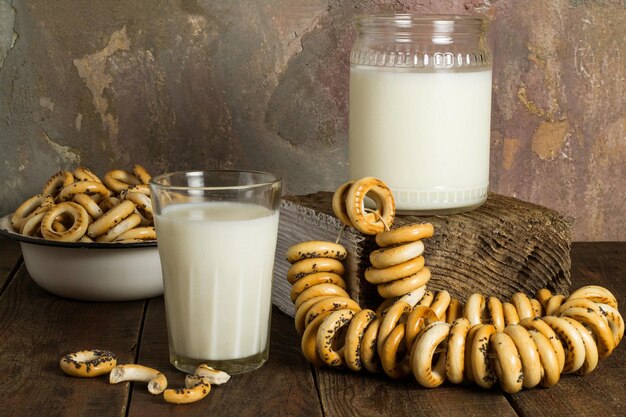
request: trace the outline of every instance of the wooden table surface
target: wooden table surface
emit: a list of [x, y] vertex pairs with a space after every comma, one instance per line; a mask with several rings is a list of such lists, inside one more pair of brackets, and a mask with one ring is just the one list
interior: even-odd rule
[[[83, 379], [69, 377], [60, 370], [58, 363], [64, 353], [91, 348], [114, 350], [120, 363], [139, 363], [156, 368], [165, 373], [171, 386], [182, 386], [185, 375], [169, 365], [163, 298], [159, 297], [141, 301], [117, 303], [88, 303], [59, 298], [39, 288], [29, 276], [22, 262], [19, 245], [0, 237], [0, 403], [0, 416], [156, 416], [161, 415], [192, 416], [205, 415], [228, 416], [417, 416], [421, 415], [462, 416], [534, 416], [543, 415], [566, 416], [626, 416], [626, 347], [623, 342], [608, 359], [601, 360], [595, 372], [584, 377], [564, 375], [556, 386], [550, 389], [529, 389], [514, 395], [505, 395], [499, 390], [484, 390], [475, 386], [446, 384], [436, 389], [423, 389], [413, 380], [393, 381], [384, 376], [326, 369], [314, 369], [305, 361], [299, 350], [299, 340], [291, 318], [273, 309], [270, 359], [261, 369], [250, 373], [235, 376], [225, 385], [214, 387], [208, 397], [197, 403], [178, 406], [165, 403], [162, 397], [149, 394], [144, 385], [129, 383], [109, 385], [106, 377]], [[626, 302], [626, 243], [576, 243], [572, 250], [572, 276], [574, 288], [591, 283], [605, 286], [616, 295], [623, 315]]]

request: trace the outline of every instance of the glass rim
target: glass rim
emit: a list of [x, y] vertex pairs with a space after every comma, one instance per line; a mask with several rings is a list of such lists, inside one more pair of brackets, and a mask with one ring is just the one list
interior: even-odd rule
[[429, 27], [442, 32], [451, 32], [461, 29], [482, 31], [488, 22], [487, 18], [483, 15], [437, 14], [386, 13], [379, 14], [363, 14], [355, 17], [355, 23], [358, 28], [375, 28], [383, 26], [391, 26], [404, 29]]
[[[203, 170], [183, 170], [165, 173], [154, 176], [149, 180], [149, 185], [156, 188], [180, 191], [189, 190], [218, 191], [223, 190], [243, 190], [260, 188], [282, 183], [282, 177], [276, 175], [265, 171], [232, 169], [207, 169]], [[208, 173], [249, 174], [261, 175], [268, 177], [266, 181], [261, 181], [248, 184], [238, 184], [215, 186], [192, 186], [164, 184], [162, 180], [179, 176], [188, 176], [191, 174], [204, 175]]]

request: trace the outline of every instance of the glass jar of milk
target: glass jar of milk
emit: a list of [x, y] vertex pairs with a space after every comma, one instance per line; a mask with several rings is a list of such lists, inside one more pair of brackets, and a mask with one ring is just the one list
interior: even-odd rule
[[403, 14], [363, 16], [356, 19], [357, 37], [350, 55], [349, 170], [352, 179], [370, 176], [381, 178], [392, 189], [399, 214], [442, 214], [466, 211], [480, 206], [486, 200], [489, 177], [492, 60], [486, 41], [486, 19], [474, 16], [420, 16]]

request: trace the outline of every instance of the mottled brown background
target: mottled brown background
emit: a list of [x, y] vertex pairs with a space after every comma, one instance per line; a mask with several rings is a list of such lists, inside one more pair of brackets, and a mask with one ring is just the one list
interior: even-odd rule
[[626, 240], [626, 0], [453, 0], [409, 1], [239, 0], [157, 1], [0, 0], [0, 215], [12, 211], [21, 200], [37, 192], [51, 173], [83, 163], [100, 173], [115, 167], [130, 167], [135, 161], [146, 165], [154, 173], [172, 169], [234, 167], [270, 170], [286, 177], [286, 193], [295, 194], [332, 189], [347, 178], [348, 55], [354, 36], [352, 21], [356, 14], [385, 11], [432, 13], [486, 14], [491, 21], [490, 38], [495, 58], [492, 129], [491, 190], [551, 207], [575, 218], [575, 240]]

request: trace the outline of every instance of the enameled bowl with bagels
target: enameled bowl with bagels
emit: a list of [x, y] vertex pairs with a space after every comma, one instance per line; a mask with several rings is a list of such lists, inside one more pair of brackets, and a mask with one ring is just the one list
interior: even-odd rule
[[136, 164], [131, 171], [118, 169], [107, 172], [102, 180], [87, 167], [78, 167], [71, 171], [62, 170], [52, 175], [43, 187], [42, 192], [27, 199], [12, 213], [0, 218], [0, 234], [20, 242], [26, 268], [35, 282], [44, 289], [59, 296], [86, 301], [123, 301], [141, 299], [157, 296], [163, 293], [160, 260], [158, 254], [148, 182], [150, 177], [146, 169]]

